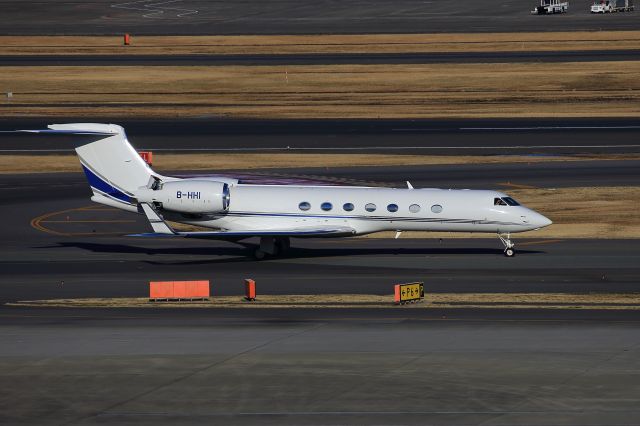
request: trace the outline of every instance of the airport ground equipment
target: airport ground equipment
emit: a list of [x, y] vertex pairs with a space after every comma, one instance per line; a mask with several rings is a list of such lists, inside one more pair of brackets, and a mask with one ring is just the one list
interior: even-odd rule
[[153, 281], [149, 283], [149, 300], [154, 302], [159, 301], [180, 301], [207, 300], [210, 296], [210, 288], [209, 281]]
[[250, 301], [255, 301], [256, 299], [256, 285], [255, 280], [251, 279], [246, 279], [244, 280], [245, 286], [245, 300]]
[[546, 14], [567, 13], [569, 6], [569, 1], [553, 0], [540, 0], [540, 5], [533, 9], [531, 13], [534, 14]]
[[424, 299], [424, 283], [420, 282], [413, 282], [415, 283], [397, 284], [394, 287], [394, 304], [401, 304], [412, 303], [420, 301]]
[[153, 164], [153, 152], [151, 151], [139, 151], [138, 153], [145, 162], [146, 163], [150, 166], [154, 165]]
[[594, 0], [594, 1], [590, 9], [591, 13], [605, 13], [622, 12], [633, 11], [634, 7], [633, 0]]

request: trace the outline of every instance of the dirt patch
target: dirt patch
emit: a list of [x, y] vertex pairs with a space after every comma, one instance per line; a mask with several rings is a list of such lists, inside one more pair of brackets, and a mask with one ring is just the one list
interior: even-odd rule
[[134, 307], [159, 308], [294, 308], [372, 308], [389, 309], [474, 308], [497, 309], [513, 308], [530, 309], [615, 309], [640, 310], [640, 293], [618, 294], [601, 293], [587, 294], [543, 293], [434, 293], [427, 294], [424, 301], [401, 306], [393, 305], [393, 295], [368, 295], [356, 294], [334, 295], [259, 295], [254, 302], [245, 301], [239, 296], [215, 296], [206, 301], [178, 302], [151, 302], [146, 298], [61, 299], [24, 301], [6, 304], [12, 306], [82, 308], [129, 308]]
[[140, 36], [132, 35], [130, 46], [124, 46], [122, 36], [0, 36], [0, 55], [71, 55], [86, 54], [123, 55], [160, 54], [164, 55], [181, 54], [270, 54], [367, 53], [472, 52], [515, 51], [609, 50], [613, 41], [616, 49], [640, 49], [640, 31], [609, 31], [587, 32], [573, 32], [499, 33], [473, 34], [374, 34], [352, 35], [269, 35], [253, 36], [249, 35], [231, 36]]
[[[615, 73], [611, 72], [612, 64], [607, 62], [535, 64], [442, 64], [396, 65], [256, 66], [115, 67], [3, 67], [0, 85], [13, 92], [13, 100], [0, 106], [1, 115], [8, 117], [43, 116], [60, 117], [70, 116], [103, 117], [202, 117], [273, 118], [343, 118], [566, 117], [640, 117], [640, 61], [615, 62]], [[607, 87], [595, 83], [601, 76]]]

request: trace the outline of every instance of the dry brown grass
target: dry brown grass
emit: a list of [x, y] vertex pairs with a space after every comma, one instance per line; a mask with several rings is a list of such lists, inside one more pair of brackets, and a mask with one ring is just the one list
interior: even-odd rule
[[427, 293], [424, 302], [395, 307], [392, 295], [343, 294], [305, 295], [258, 295], [256, 302], [246, 302], [239, 296], [216, 296], [207, 301], [181, 302], [150, 302], [145, 298], [106, 298], [84, 299], [60, 299], [25, 301], [6, 304], [14, 306], [95, 308], [128, 308], [132, 307], [163, 308], [326, 308], [376, 308], [385, 309], [475, 308], [496, 309], [512, 308], [537, 309], [619, 309], [636, 310], [640, 309], [640, 294], [636, 293], [617, 294], [606, 293], [569, 294], [563, 293]]
[[131, 46], [123, 46], [123, 37], [116, 36], [0, 36], [0, 55], [23, 55], [46, 54], [64, 55], [87, 54], [124, 54], [128, 55], [157, 54], [167, 55], [178, 54], [261, 54], [371, 53], [466, 52], [507, 51], [528, 51], [609, 50], [613, 41], [616, 49], [640, 49], [640, 31], [603, 31], [599, 32], [490, 33], [482, 34], [389, 34], [333, 35], [201, 36], [133, 36]]
[[[226, 170], [309, 168], [322, 168], [368, 166], [384, 166], [486, 164], [557, 162], [596, 160], [640, 160], [640, 155], [628, 154], [565, 156], [543, 157], [519, 156], [442, 156], [420, 155], [368, 154], [318, 154], [296, 153], [234, 153], [166, 154], [156, 153], [154, 157], [154, 169], [159, 172], [168, 171], [193, 170], [219, 171]], [[81, 171], [78, 159], [75, 155], [0, 155], [0, 174], [71, 172]]]
[[4, 67], [0, 79], [0, 87], [14, 91], [13, 101], [0, 106], [2, 116], [23, 116], [180, 117], [343, 118], [534, 117], [636, 117], [640, 116], [640, 61], [610, 63], [479, 64], [371, 65], [171, 67]]

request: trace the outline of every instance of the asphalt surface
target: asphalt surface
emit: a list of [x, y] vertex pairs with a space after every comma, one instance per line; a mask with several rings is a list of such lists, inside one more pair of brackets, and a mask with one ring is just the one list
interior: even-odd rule
[[640, 55], [640, 50], [612, 50], [595, 51], [560, 51], [536, 52], [516, 51], [512, 52], [416, 53], [354, 54], [276, 54], [254, 55], [217, 55], [203, 54], [181, 55], [35, 55], [0, 55], [0, 66], [194, 66], [213, 65], [217, 66], [230, 65], [325, 65], [358, 64], [366, 65], [377, 64], [420, 64], [443, 63], [463, 63], [564, 62], [625, 61], [636, 60]]
[[243, 424], [306, 425], [361, 424], [381, 425], [396, 424], [491, 425], [508, 424], [567, 425], [636, 423], [640, 400], [639, 321], [565, 320], [470, 320], [388, 317], [379, 314], [356, 319], [297, 319], [286, 312], [257, 318], [250, 312], [231, 318], [199, 313], [192, 315], [164, 311], [147, 315], [136, 312], [62, 312], [49, 316], [37, 311], [26, 312], [2, 310], [0, 358], [1, 401], [0, 422], [8, 424]]
[[216, 2], [205, 0], [178, 0], [170, 2], [159, 2], [151, 0], [129, 1], [99, 0], [42, 2], [31, 0], [5, 0], [0, 3], [3, 17], [0, 23], [0, 34], [168, 34], [284, 34], [476, 32], [560, 31], [591, 30], [637, 30], [640, 20], [639, 12], [592, 16], [589, 12], [590, 0], [573, 0], [568, 14], [544, 16], [534, 16], [529, 13], [539, 2], [519, 0], [505, 0], [496, 5], [470, 0], [461, 0], [454, 2], [427, 2], [415, 0], [402, 0], [391, 2], [383, 0], [349, 0], [337, 1], [281, 0], [275, 3], [256, 0], [229, 2]]
[[[437, 155], [484, 155], [521, 154], [525, 155], [635, 153], [640, 152], [640, 120], [635, 118], [605, 119], [499, 119], [477, 120], [223, 120], [211, 117], [196, 119], [133, 120], [124, 118], [92, 118], [92, 122], [110, 122], [120, 124], [126, 129], [129, 139], [136, 148], [161, 152], [304, 152], [395, 153]], [[71, 136], [41, 135], [10, 132], [19, 129], [42, 129], [55, 122], [87, 122], [85, 117], [69, 117], [64, 119], [44, 118], [0, 120], [0, 154], [15, 153], [39, 153], [72, 152]]]

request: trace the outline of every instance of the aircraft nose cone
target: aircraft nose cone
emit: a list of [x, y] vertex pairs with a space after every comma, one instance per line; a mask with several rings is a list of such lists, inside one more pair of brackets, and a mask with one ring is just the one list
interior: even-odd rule
[[549, 219], [541, 214], [537, 214], [535, 219], [534, 222], [537, 227], [541, 228], [546, 227], [552, 224], [553, 222]]

